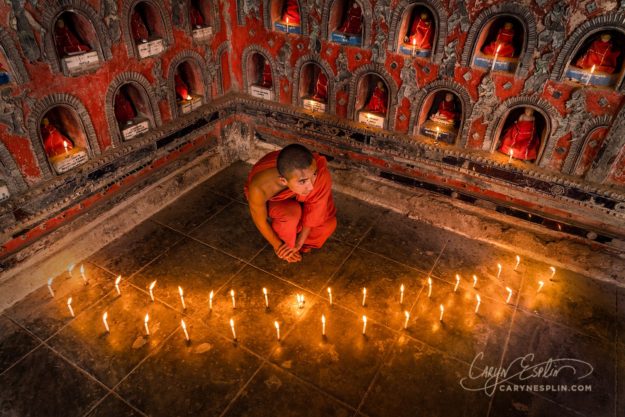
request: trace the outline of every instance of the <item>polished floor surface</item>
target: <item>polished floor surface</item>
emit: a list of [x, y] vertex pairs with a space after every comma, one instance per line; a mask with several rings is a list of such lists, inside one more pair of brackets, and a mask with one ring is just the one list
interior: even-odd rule
[[[258, 233], [249, 216], [241, 188], [250, 166], [239, 162], [188, 193], [144, 223], [36, 291], [0, 315], [0, 416], [69, 416], [390, 416], [394, 417], [479, 416], [625, 416], [625, 290], [530, 259], [516, 259], [515, 254], [407, 218], [335, 192], [339, 228], [322, 249], [305, 255], [301, 263], [289, 264], [279, 260]], [[119, 293], [114, 284], [120, 274]], [[189, 342], [180, 321], [184, 320]]]

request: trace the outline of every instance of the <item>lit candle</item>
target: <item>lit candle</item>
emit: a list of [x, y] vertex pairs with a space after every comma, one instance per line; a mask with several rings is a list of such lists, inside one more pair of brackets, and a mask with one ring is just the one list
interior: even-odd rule
[[329, 302], [332, 307], [333, 304], [332, 291], [330, 287], [328, 287], [327, 290], [329, 297]]
[[363, 315], [362, 317], [363, 323], [363, 327], [362, 334], [365, 335], [366, 333], [367, 319], [366, 315]]
[[514, 270], [516, 271], [520, 263], [521, 259], [519, 255], [516, 255], [516, 264]]
[[413, 58], [415, 56], [416, 48], [416, 38], [413, 38], [412, 43], [412, 54]]
[[149, 292], [152, 303], [153, 302], [155, 301], [153, 293], [153, 290], [155, 286], [157, 281], [156, 280], [152, 282], [149, 287]]
[[304, 295], [302, 294], [297, 294], [296, 296], [297, 298], [298, 308], [302, 309], [304, 306]]
[[189, 101], [193, 100], [192, 99], [191, 95], [188, 95], [186, 99]]
[[432, 290], [432, 280], [429, 276], [428, 279], [428, 298], [432, 297], [431, 296]]
[[144, 325], [147, 337], [148, 336], [150, 335], [150, 334], [148, 322], [149, 322], [149, 315], [147, 312], [144, 319]]
[[508, 304], [512, 296], [513, 292], [511, 288], [507, 287], [506, 286], [506, 290], [508, 293], [508, 297], [507, 295], [506, 303]]
[[499, 262], [497, 265], [498, 270], [497, 277], [498, 280], [500, 277], [500, 275], [502, 270], [502, 266]]
[[508, 162], [509, 165], [512, 161], [513, 155], [514, 153], [512, 149], [510, 149], [508, 153], [509, 157]]
[[190, 339], [186, 326], [186, 324], [182, 318], [181, 321], [181, 326], [183, 330], [185, 337], [186, 341], [189, 342], [190, 340]]
[[275, 329], [276, 327], [277, 340], [280, 341], [280, 327], [278, 321], [274, 321]]
[[102, 317], [103, 322], [107, 333], [110, 333], [110, 329], [108, 323], [107, 324], [108, 313], [106, 312], [105, 311]]
[[473, 288], [475, 288], [477, 283], [478, 279], [476, 275], [473, 275]]
[[209, 309], [212, 310], [213, 306], [213, 301], [214, 293], [211, 289], [211, 291], [209, 295]]
[[435, 142], [438, 142], [439, 139], [440, 129], [437, 125], [436, 130]]
[[286, 32], [288, 35], [289, 31], [289, 18], [287, 15], [286, 20], [286, 24], [287, 28]]
[[401, 284], [400, 289], [400, 304], [403, 304], [404, 292], [405, 287], [403, 286], [405, 285]]
[[70, 264], [69, 266], [68, 264], [68, 272], [71, 278], [73, 270], [75, 265], [74, 264]]
[[585, 85], [588, 85], [593, 77], [594, 72], [595, 72], [596, 67], [594, 64], [591, 68], [591, 71], [586, 81]]
[[498, 44], [496, 51], [491, 68], [491, 73], [495, 68], [498, 56], [501, 46], [501, 44]]
[[265, 288], [262, 289], [264, 295], [266, 308], [269, 308], [268, 296], [267, 289]]
[[409, 321], [410, 315], [411, 314], [407, 311], [405, 311], [405, 316], [404, 329], [407, 329]]
[[539, 285], [537, 291], [537, 293], [540, 292], [544, 285], [544, 282], [543, 281], [539, 281], [538, 283]]
[[366, 296], [367, 292], [366, 288], [363, 288], [362, 293], [363, 291], [362, 306], [364, 307], [366, 303]]
[[556, 272], [556, 268], [552, 266], [550, 267], [551, 273], [550, 279], [551, 278], [553, 278]]
[[459, 286], [460, 281], [460, 277], [459, 274], [457, 274], [455, 275], [456, 281], [456, 283], [454, 287], [454, 292], [456, 292]]
[[476, 303], [475, 314], [477, 314], [480, 306], [481, 300], [481, 298], [479, 294], [476, 294]]
[[440, 307], [440, 312], [439, 321], [443, 322], [444, 308], [443, 304], [440, 304], [439, 309]]
[[180, 297], [183, 310], [186, 310], [186, 305], [185, 303], [183, 290], [181, 286], [178, 286], [179, 292]]
[[69, 297], [67, 301], [67, 305], [70, 313], [72, 317], [75, 317], [75, 314], [71, 304], [72, 304], [72, 297]]
[[120, 275], [116, 278], [115, 283], [115, 287], [118, 294], [119, 295], [121, 295], [121, 290], [120, 292], [119, 284], [121, 280], [121, 275]]
[[84, 266], [85, 265], [81, 264], [80, 271], [81, 276], [86, 286], [88, 283], [85, 273]]
[[68, 152], [68, 142], [65, 140], [63, 140], [63, 144], [64, 150], [67, 155]]
[[234, 310], [236, 308], [235, 293], [233, 289], [231, 289], [230, 293], [232, 301], [232, 306]]
[[237, 340], [237, 338], [234, 325], [234, 320], [232, 319], [230, 319], [230, 325], [234, 341], [235, 340]]
[[321, 318], [322, 326], [322, 336], [326, 336], [326, 320], [325, 315], [322, 314]]
[[48, 280], [47, 285], [49, 292], [53, 298], [55, 296], [52, 287], [53, 278], [51, 276]]

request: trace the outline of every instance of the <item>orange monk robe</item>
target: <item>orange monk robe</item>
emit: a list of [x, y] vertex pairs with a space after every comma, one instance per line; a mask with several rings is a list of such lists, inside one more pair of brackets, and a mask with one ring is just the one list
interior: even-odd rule
[[605, 42], [600, 39], [593, 41], [591, 46], [585, 54], [577, 60], [576, 65], [581, 68], [590, 70], [594, 65], [596, 71], [599, 71], [611, 74], [615, 71], [617, 64], [617, 58], [621, 52], [614, 49], [611, 42]]
[[382, 114], [386, 115], [387, 109], [387, 92], [378, 86], [376, 86], [370, 99], [365, 108], [365, 111]]
[[422, 19], [423, 18], [419, 17], [415, 19], [411, 28], [409, 39], [409, 43], [419, 49], [427, 50], [433, 48], [431, 43], [433, 35], [432, 26], [431, 21]]
[[265, 88], [271, 88], [273, 85], [271, 67], [268, 61], [266, 59], [263, 67], [261, 83], [261, 86]]
[[444, 100], [440, 102], [438, 108], [437, 113], [441, 116], [450, 121], [456, 120], [458, 115], [455, 108], [455, 104], [453, 100], [449, 101]]
[[316, 101], [326, 102], [327, 98], [327, 85], [328, 81], [325, 74], [322, 70], [318, 75], [317, 79], [314, 92], [313, 99], [318, 100]]
[[[332, 182], [326, 159], [315, 153], [313, 155], [317, 164], [317, 176], [311, 192], [306, 196], [296, 194], [288, 188], [276, 194], [267, 201], [267, 206], [272, 228], [282, 241], [292, 248], [295, 247], [296, 235], [305, 227], [310, 227], [310, 232], [307, 239], [304, 243], [303, 249], [314, 248], [320, 248], [336, 229], [336, 211], [331, 190]], [[248, 187], [254, 176], [260, 172], [276, 167], [279, 151], [274, 151], [266, 155], [255, 164], [249, 174], [244, 189], [246, 197], [248, 196]]]
[[204, 19], [201, 13], [198, 9], [192, 2], [190, 5], [190, 12], [189, 10], [190, 18], [190, 22], [192, 27], [201, 27], [205, 25]]
[[46, 125], [42, 125], [41, 129], [43, 138], [45, 153], [50, 157], [60, 155], [72, 149], [73, 147], [71, 140], [66, 137], [51, 124]]
[[[513, 57], [515, 52], [514, 47], [512, 43], [514, 39], [514, 31], [511, 29], [500, 28], [497, 34], [496, 40], [492, 42], [483, 49], [484, 53], [492, 56], [496, 55], [499, 57]], [[499, 51], [496, 50], [499, 48]]]
[[514, 124], [507, 129], [504, 135], [499, 151], [507, 155], [512, 152], [512, 157], [523, 160], [535, 160], [537, 156], [540, 141], [535, 130], [535, 121], [527, 120], [517, 120]]
[[297, 0], [286, 0], [285, 3], [284, 9], [282, 16], [282, 22], [286, 22], [288, 17], [288, 23], [291, 25], [300, 25], [300, 17], [299, 8]]
[[55, 28], [55, 41], [58, 49], [62, 56], [66, 56], [72, 54], [90, 51], [90, 48], [82, 43], [74, 33], [66, 26], [62, 26], [62, 27], [57, 24]]

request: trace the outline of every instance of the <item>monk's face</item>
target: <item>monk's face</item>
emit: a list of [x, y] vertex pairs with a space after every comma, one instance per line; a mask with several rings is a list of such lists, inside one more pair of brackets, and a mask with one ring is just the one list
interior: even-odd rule
[[295, 169], [288, 173], [286, 177], [280, 177], [281, 182], [297, 195], [308, 195], [313, 189], [314, 184], [317, 177], [317, 165], [315, 159], [308, 168], [302, 169]]

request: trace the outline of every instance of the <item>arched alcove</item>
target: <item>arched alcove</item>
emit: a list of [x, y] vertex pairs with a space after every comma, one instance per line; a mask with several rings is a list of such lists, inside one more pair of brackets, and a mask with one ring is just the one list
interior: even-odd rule
[[[372, 8], [369, 0], [334, 0], [325, 3], [322, 16], [322, 38], [341, 44], [357, 46], [369, 46], [371, 41]], [[360, 20], [360, 32], [356, 29]], [[356, 9], [354, 3], [358, 6]]]
[[[294, 105], [302, 106], [310, 110], [330, 113], [333, 114], [337, 111], [334, 104], [335, 95], [334, 88], [334, 73], [328, 63], [315, 54], [309, 54], [299, 58], [295, 64], [294, 76], [295, 75], [292, 101]], [[326, 98], [320, 97], [314, 97], [315, 91], [323, 93], [323, 86], [325, 80]], [[304, 100], [311, 100], [325, 105], [321, 106], [314, 103], [308, 102]], [[317, 108], [310, 108], [312, 106]]]
[[546, 113], [538, 107], [530, 105], [519, 105], [510, 108], [497, 122], [491, 149], [491, 153], [498, 152], [510, 158], [507, 160], [521, 160], [530, 163], [538, 164], [542, 157], [551, 131], [551, 127], [549, 119]]
[[[210, 99], [211, 93], [211, 83], [208, 78], [206, 71], [201, 71], [204, 65], [202, 57], [194, 51], [183, 51], [176, 56], [170, 63], [168, 74], [168, 93], [172, 114], [178, 116], [182, 114], [186, 114], [200, 107]], [[181, 88], [187, 88], [187, 94], [192, 98], [185, 97], [181, 97]]]
[[210, 41], [213, 34], [219, 30], [219, 16], [216, 7], [217, 2], [209, 0], [187, 0], [188, 19], [189, 29], [195, 42], [201, 43]]
[[519, 57], [524, 47], [525, 41], [525, 30], [521, 21], [515, 17], [506, 15], [494, 17], [485, 24], [477, 40], [473, 58], [472, 65], [476, 67], [492, 71], [500, 71], [514, 73], [519, 63]]
[[124, 0], [123, 15], [122, 16], [125, 26], [124, 37], [129, 55], [140, 59], [159, 55], [170, 45], [173, 43], [173, 35], [170, 21], [166, 12], [163, 8], [163, 4], [154, 0]]
[[[66, 172], [80, 165], [88, 160], [100, 154], [100, 149], [90, 116], [82, 103], [75, 97], [68, 94], [52, 94], [36, 102], [28, 119], [28, 131], [41, 170], [45, 177]], [[43, 119], [47, 119], [47, 127]], [[54, 148], [53, 154], [49, 151]], [[63, 144], [64, 139], [67, 143]]]
[[[16, 44], [8, 32], [2, 27], [0, 27], [0, 64], [4, 67], [6, 80], [5, 84], [11, 82], [18, 84], [22, 84], [29, 81], [29, 76], [23, 63]], [[3, 84], [0, 80], [0, 85]]]
[[279, 98], [279, 80], [276, 68], [276, 64], [271, 57], [271, 54], [263, 48], [255, 45], [251, 45], [245, 49], [242, 56], [243, 72], [243, 80], [247, 93], [255, 97], [269, 100], [273, 100]]
[[101, 18], [93, 7], [84, 0], [57, 0], [46, 5], [42, 15], [43, 25], [46, 29], [44, 41], [48, 53], [46, 57], [53, 71], [63, 72], [65, 76], [74, 76], [97, 70], [102, 62], [111, 58], [111, 41], [108, 30]]
[[464, 121], [464, 110], [462, 106], [462, 101], [454, 91], [446, 89], [441, 89], [430, 93], [424, 98], [422, 107], [417, 120], [417, 128], [413, 134], [422, 135], [451, 144], [455, 144], [457, 140]]
[[[513, 73], [517, 76], [522, 76], [526, 75], [531, 65], [537, 42], [537, 31], [534, 15], [526, 6], [516, 3], [504, 3], [492, 6], [480, 13], [468, 32], [461, 62], [462, 66], [477, 66], [486, 69], [496, 69], [503, 70]], [[517, 38], [512, 41], [515, 58], [513, 71], [508, 59], [501, 58], [494, 60], [494, 53], [491, 57], [484, 49], [496, 40], [498, 32], [503, 29], [508, 22], [513, 24], [512, 28]], [[522, 40], [517, 37], [522, 35]]]
[[[440, 62], [443, 56], [448, 25], [448, 18], [445, 11], [445, 6], [438, 0], [401, 0], [393, 10], [389, 30], [389, 36], [388, 49], [395, 52], [399, 52], [431, 59], [434, 62]], [[419, 18], [422, 13], [427, 13], [431, 20], [432, 31], [431, 46], [429, 53], [425, 53], [417, 54], [416, 44], [413, 54], [413, 46], [409, 39], [408, 45], [405, 42], [405, 37], [410, 35], [411, 28], [413, 23], [419, 23], [415, 19]]]
[[592, 85], [604, 87], [614, 87], [621, 84], [625, 70], [624, 62], [625, 58], [622, 49], [625, 44], [625, 31], [614, 29], [603, 30], [599, 28], [586, 36], [568, 63], [565, 72], [565, 79], [584, 85]]
[[[349, 105], [348, 109], [350, 118], [372, 126], [377, 126], [391, 130], [393, 129], [396, 110], [397, 85], [392, 77], [385, 69], [383, 65], [375, 64], [368, 64], [360, 67], [354, 71], [349, 88]], [[379, 102], [382, 87], [385, 90], [387, 107], [385, 115], [376, 119], [375, 112], [370, 111], [368, 105], [374, 96], [374, 102]], [[369, 113], [368, 119], [365, 113]], [[382, 83], [381, 88], [378, 82]], [[379, 119], [383, 119], [381, 123]]]
[[215, 52], [216, 62], [208, 62], [207, 67], [211, 68], [211, 64], [215, 66], [215, 72], [217, 87], [217, 91], [218, 95], [223, 95], [225, 91], [224, 80], [224, 74], [228, 72], [228, 55], [229, 45], [228, 41], [223, 41], [217, 48]]
[[427, 58], [431, 56], [437, 34], [437, 28], [432, 10], [425, 5], [415, 3], [406, 8], [404, 15], [402, 17], [398, 31], [396, 51], [415, 57]]
[[[567, 78], [567, 72], [571, 65], [589, 44], [603, 32], [610, 32], [618, 34], [617, 38], [622, 39], [621, 37], [625, 32], [625, 14], [616, 12], [606, 14], [586, 21], [581, 24], [567, 37], [566, 41], [560, 50], [558, 56], [551, 72], [551, 80], [562, 81]], [[623, 77], [622, 64], [620, 64], [621, 70], [615, 80], [611, 80], [613, 88], [619, 89], [623, 89]], [[589, 84], [593, 82], [596, 77], [591, 78], [588, 71], [583, 78], [581, 75], [578, 82], [584, 84], [590, 79]], [[623, 56], [622, 51], [619, 58], [622, 62]]]
[[584, 137], [582, 145], [577, 153], [569, 173], [576, 176], [584, 177], [588, 172], [599, 154], [599, 152], [603, 145], [608, 132], [608, 125], [600, 125], [598, 126], [594, 126]]
[[[422, 134], [436, 139], [438, 133], [438, 139], [453, 144], [458, 144], [460, 136], [464, 130], [467, 117], [471, 114], [473, 103], [467, 90], [459, 84], [450, 80], [438, 80], [427, 85], [416, 94], [411, 110], [411, 116], [409, 124], [409, 131], [416, 135]], [[453, 94], [453, 101], [458, 117], [453, 124], [437, 123], [427, 123], [432, 115], [436, 113], [441, 102], [444, 100], [447, 93]], [[443, 104], [443, 108], [448, 107]], [[436, 127], [439, 128], [437, 132]]]
[[[264, 6], [263, 14], [265, 27], [270, 30], [292, 33], [308, 35], [307, 22], [307, 17], [305, 13], [305, 6], [297, 0], [267, 0], [263, 2]], [[287, 25], [286, 17], [291, 16]], [[298, 15], [296, 22], [294, 18]]]
[[142, 74], [127, 72], [118, 75], [111, 83], [107, 91], [105, 105], [109, 131], [114, 144], [118, 144], [123, 140], [129, 140], [142, 134], [151, 129], [161, 125], [161, 117], [158, 105], [158, 100], [152, 87]]

